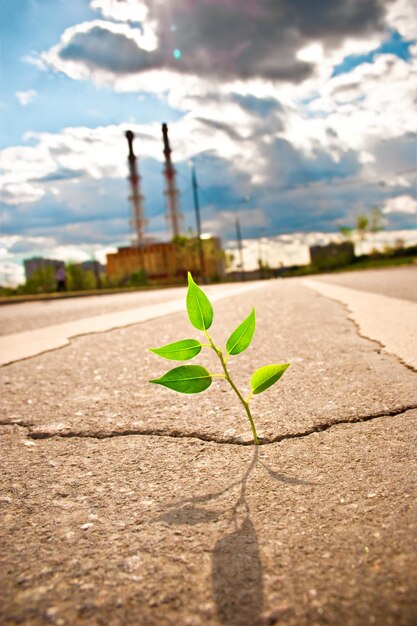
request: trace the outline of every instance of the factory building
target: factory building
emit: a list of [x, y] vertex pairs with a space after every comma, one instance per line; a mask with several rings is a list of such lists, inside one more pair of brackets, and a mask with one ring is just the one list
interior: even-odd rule
[[[167, 219], [171, 229], [173, 239], [169, 242], [146, 243], [145, 228], [147, 224], [144, 209], [144, 200], [141, 190], [141, 179], [138, 168], [138, 160], [134, 150], [134, 133], [130, 130], [125, 133], [128, 144], [128, 158], [129, 180], [131, 193], [129, 197], [132, 215], [131, 221], [133, 233], [132, 245], [128, 247], [120, 247], [116, 253], [107, 254], [107, 274], [110, 279], [120, 281], [127, 279], [134, 273], [143, 272], [149, 281], [177, 282], [185, 277], [188, 270], [203, 281], [218, 279], [224, 275], [223, 252], [219, 238], [206, 236], [189, 238], [181, 236], [182, 215], [179, 209], [179, 195], [176, 183], [176, 173], [171, 157], [172, 152], [168, 135], [168, 126], [164, 123], [162, 129], [164, 163], [165, 195], [167, 207]], [[197, 228], [200, 232], [201, 225], [198, 217]], [[195, 174], [193, 170], [193, 182], [196, 189]]]
[[[107, 254], [107, 274], [109, 278], [120, 280], [131, 275], [132, 273], [144, 270], [148, 279], [158, 281], [175, 282], [186, 276], [187, 271], [191, 271], [195, 277], [201, 277], [199, 249], [197, 238], [184, 239], [182, 243], [169, 242], [151, 243], [146, 245], [140, 250], [134, 246], [119, 248], [116, 253]], [[224, 275], [223, 255], [220, 240], [214, 237], [205, 237], [201, 240], [203, 251], [205, 276], [211, 281]]]

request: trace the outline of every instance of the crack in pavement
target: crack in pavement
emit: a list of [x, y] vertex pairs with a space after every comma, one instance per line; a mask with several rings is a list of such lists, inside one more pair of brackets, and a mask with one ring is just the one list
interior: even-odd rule
[[[100, 431], [74, 431], [53, 432], [37, 430], [32, 430], [37, 425], [22, 420], [10, 421], [0, 421], [0, 426], [16, 426], [26, 429], [28, 438], [33, 440], [67, 438], [108, 439], [117, 437], [140, 436], [152, 436], [179, 439], [193, 439], [225, 445], [253, 446], [253, 439], [249, 433], [239, 436], [225, 436], [201, 433], [197, 431], [185, 432], [178, 430], [174, 430], [147, 428], [138, 429], [138, 428], [104, 432]], [[268, 437], [260, 437], [260, 445], [268, 445], [292, 439], [308, 437], [313, 434], [323, 432], [337, 425], [362, 423], [380, 418], [398, 416], [417, 408], [417, 404], [412, 404], [387, 411], [387, 410], [376, 413], [354, 417], [337, 419], [317, 424], [303, 431], [284, 434]], [[378, 339], [368, 336], [364, 334], [348, 303], [332, 295], [326, 294], [316, 290], [317, 296], [335, 300], [347, 314], [347, 318], [354, 326], [358, 336], [386, 350], [385, 344]], [[413, 365], [404, 361], [398, 354], [387, 352], [409, 370], [416, 372], [417, 370]], [[116, 328], [112, 328], [102, 332], [108, 332]]]
[[[33, 440], [66, 439], [75, 438], [104, 440], [118, 437], [139, 436], [153, 436], [178, 439], [192, 439], [226, 445], [249, 446], [253, 445], [253, 439], [243, 439], [213, 435], [195, 432], [167, 431], [163, 429], [129, 429], [106, 432], [93, 432], [71, 431], [63, 432], [31, 431], [32, 424], [25, 424], [21, 422], [7, 422], [1, 421], [0, 426], [17, 426], [27, 431], [27, 437]], [[260, 436], [260, 445], [269, 445], [296, 438], [304, 438], [316, 433], [320, 433], [339, 425], [355, 424], [362, 423], [385, 417], [396, 417], [405, 414], [409, 411], [417, 409], [417, 404], [414, 404], [387, 411], [350, 418], [343, 418], [328, 422], [318, 424], [304, 431], [279, 435], [269, 438]]]
[[335, 426], [346, 424], [354, 424], [363, 423], [377, 419], [387, 417], [394, 417], [406, 414], [409, 411], [417, 409], [417, 404], [415, 404], [388, 411], [378, 413], [350, 418], [344, 418], [336, 420], [335, 421], [317, 425], [300, 433], [290, 433], [286, 435], [279, 435], [266, 443], [276, 443], [285, 440], [296, 438], [301, 438], [306, 437], [312, 434], [323, 432]]

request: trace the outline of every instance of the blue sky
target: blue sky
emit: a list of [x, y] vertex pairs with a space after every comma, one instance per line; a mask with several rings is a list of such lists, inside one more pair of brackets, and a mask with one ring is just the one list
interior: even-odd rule
[[68, 259], [96, 254], [103, 259], [106, 251], [130, 241], [125, 129], [130, 128], [135, 132], [149, 238], [169, 239], [164, 192], [161, 122], [168, 122], [179, 190], [184, 232], [194, 226], [189, 159], [194, 159], [201, 190], [203, 229], [228, 239], [234, 238], [234, 217], [239, 209], [244, 237], [315, 232], [336, 232], [340, 225], [353, 225], [356, 215], [378, 206], [383, 210], [387, 229], [416, 229], [416, 117], [413, 91], [417, 72], [416, 17], [412, 0], [339, 0], [336, 12], [333, 1], [281, 0], [166, 0], [162, 3], [140, 0], [1, 0], [2, 84], [0, 99], [0, 213], [0, 273], [21, 273], [21, 258], [39, 254]]

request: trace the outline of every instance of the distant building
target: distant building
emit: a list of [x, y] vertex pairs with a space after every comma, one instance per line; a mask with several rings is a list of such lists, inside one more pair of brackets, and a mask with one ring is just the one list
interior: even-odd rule
[[54, 259], [50, 259], [39, 257], [35, 257], [30, 259], [24, 260], [24, 265], [25, 271], [26, 281], [30, 280], [36, 272], [38, 272], [47, 268], [52, 268], [54, 272], [61, 266], [62, 266], [63, 262], [59, 260]]
[[[188, 270], [196, 276], [200, 276], [200, 261], [198, 243], [197, 238], [185, 239], [179, 238], [178, 242], [164, 242], [147, 244], [141, 249], [134, 247], [122, 247], [115, 253], [107, 254], [107, 274], [109, 278], [122, 279], [129, 276], [133, 273], [144, 269], [148, 278], [152, 280], [174, 280], [184, 276]], [[204, 257], [205, 276], [209, 279], [223, 276], [224, 272], [223, 253], [219, 239], [214, 237], [202, 238], [202, 242]]]
[[330, 269], [348, 264], [353, 261], [355, 256], [354, 251], [354, 246], [352, 242], [344, 242], [342, 243], [333, 243], [323, 246], [313, 246], [309, 248], [311, 264], [318, 269], [323, 270]]
[[81, 270], [86, 272], [89, 271], [95, 274], [96, 275], [97, 273], [101, 274], [106, 272], [106, 266], [100, 263], [96, 260], [90, 260], [79, 263], [75, 263], [73, 264], [75, 267], [79, 267]]

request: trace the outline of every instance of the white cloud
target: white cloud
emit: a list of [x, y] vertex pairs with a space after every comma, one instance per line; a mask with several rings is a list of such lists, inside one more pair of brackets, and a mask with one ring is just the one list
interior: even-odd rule
[[36, 256], [64, 261], [81, 262], [94, 258], [105, 265], [106, 261], [106, 254], [117, 251], [114, 246], [96, 244], [88, 245], [71, 245], [59, 244], [56, 238], [50, 237], [38, 237], [19, 235], [0, 235], [0, 285], [13, 287], [24, 282], [24, 272], [22, 260]]
[[319, 42], [312, 42], [297, 51], [296, 56], [299, 60], [308, 62], [319, 63], [323, 62], [324, 56], [324, 50], [322, 44]]
[[119, 0], [115, 2], [115, 0], [91, 0], [90, 5], [92, 9], [100, 11], [103, 17], [117, 21], [128, 22], [142, 22], [146, 17], [148, 13], [147, 5], [139, 0]]
[[[408, 62], [387, 53], [346, 73], [332, 77], [333, 67], [348, 55], [374, 51], [387, 35], [381, 3], [376, 2], [366, 9], [367, 21], [359, 18], [361, 3], [343, 0], [336, 11], [312, 14], [311, 2], [303, 1], [306, 13], [295, 16], [295, 36], [278, 20], [272, 20], [279, 32], [254, 55], [253, 50], [263, 35], [258, 26], [265, 23], [264, 5], [275, 11], [290, 11], [288, 3], [225, 2], [197, 3], [185, 0], [162, 4], [148, 0], [124, 2], [92, 0], [91, 6], [106, 18], [73, 26], [65, 31], [57, 45], [39, 57], [43, 64], [78, 80], [83, 79], [110, 86], [115, 91], [142, 91], [156, 93], [171, 106], [184, 112], [184, 116], [168, 125], [175, 164], [201, 154], [214, 161], [217, 175], [213, 185], [228, 187], [230, 195], [241, 195], [237, 180], [253, 186], [260, 197], [259, 208], [244, 215], [247, 228], [274, 225], [275, 230], [315, 228], [315, 221], [341, 223], [349, 212], [383, 204], [386, 194], [406, 194], [412, 183], [411, 177], [401, 173], [410, 163], [402, 140], [415, 131], [416, 120], [413, 89], [417, 72], [416, 45], [410, 49], [413, 58]], [[135, 146], [139, 158], [163, 159], [160, 123], [104, 126], [99, 128], [67, 128], [58, 133], [29, 133], [25, 136], [33, 145], [3, 150], [2, 184], [5, 202], [24, 207], [30, 202], [51, 215], [53, 206], [68, 208], [61, 234], [61, 241], [93, 241], [99, 218], [94, 211], [104, 201], [109, 181], [122, 180], [127, 193], [127, 148], [124, 132], [129, 127], [139, 136]], [[212, 205], [204, 228], [220, 231], [233, 226], [224, 207]], [[213, 20], [223, 9], [227, 14], [222, 32]], [[227, 30], [228, 19], [242, 12], [233, 32]], [[181, 48], [184, 56], [176, 61], [172, 56], [173, 46]], [[79, 218], [89, 210], [95, 215], [88, 224]], [[44, 226], [41, 218], [35, 227], [50, 232], [51, 220]], [[249, 10], [259, 13], [252, 25], [247, 16]], [[384, 149], [393, 155], [390, 161], [380, 158]], [[123, 187], [113, 187], [115, 203]], [[268, 64], [278, 58], [274, 73]], [[128, 211], [125, 195], [119, 199]], [[246, 53], [250, 58], [250, 68], [244, 62]], [[157, 232], [154, 217], [151, 232]], [[227, 57], [231, 50], [236, 58]]]
[[51, 237], [37, 237], [29, 236], [14, 235], [10, 236], [0, 236], [0, 246], [2, 246], [4, 250], [12, 251], [14, 253], [24, 253], [38, 249], [50, 248], [51, 247], [57, 245], [56, 239]]
[[[362, 136], [355, 132], [356, 115], [363, 115], [363, 111], [347, 116], [346, 112], [334, 112], [328, 117], [332, 120], [309, 118], [294, 107], [283, 106], [275, 99], [264, 100], [246, 96], [213, 94], [201, 101], [198, 107], [169, 125], [169, 130], [174, 162], [185, 162], [197, 154], [206, 154], [229, 166], [223, 169], [224, 185], [232, 184], [230, 175], [243, 175], [247, 185], [251, 184], [261, 189], [261, 195], [282, 194], [283, 189], [299, 189], [308, 194], [306, 186], [322, 180], [328, 185], [331, 179], [342, 181], [353, 176], [367, 186], [367, 180], [373, 177], [375, 186], [381, 181], [393, 188], [411, 184], [411, 177], [403, 175], [393, 176], [382, 175], [384, 164], [375, 161], [376, 150], [383, 149], [377, 144], [368, 141], [365, 128]], [[26, 138], [36, 141], [35, 145], [7, 149], [4, 153], [3, 175], [4, 201], [10, 204], [34, 202], [46, 194], [53, 194], [58, 201], [71, 203], [72, 209], [80, 214], [86, 211], [83, 207], [92, 205], [92, 192], [100, 202], [100, 191], [107, 193], [107, 187], [93, 184], [95, 180], [127, 179], [127, 146], [124, 134], [128, 126], [123, 124], [92, 129], [86, 128], [68, 128], [60, 133], [29, 133]], [[138, 125], [129, 125], [138, 138], [134, 146], [139, 158], [149, 157], [159, 162], [163, 160], [160, 124]], [[86, 225], [78, 224], [79, 231], [64, 234], [81, 239], [83, 232], [91, 239], [93, 232], [88, 233]], [[352, 124], [351, 138], [344, 124]], [[388, 166], [395, 173], [395, 159]], [[400, 154], [400, 143], [396, 151]]]
[[[281, 266], [302, 265], [310, 263], [309, 247], [316, 245], [326, 245], [332, 242], [340, 242], [340, 234], [335, 232], [331, 233], [313, 232], [309, 233], [294, 233], [290, 235], [284, 235], [273, 237], [262, 237], [258, 239], [244, 239], [242, 243], [244, 264], [246, 270], [254, 270], [259, 268], [258, 259], [260, 258], [271, 267], [276, 268]], [[381, 231], [367, 241], [356, 243], [356, 254], [368, 254], [376, 249], [382, 251], [388, 246], [395, 246], [400, 239], [407, 246], [417, 245], [417, 232], [408, 230], [387, 232]], [[236, 241], [225, 242], [226, 251], [234, 256], [231, 269], [238, 270], [239, 256]]]
[[[18, 183], [5, 182], [0, 192], [0, 200], [7, 204], [17, 205], [34, 202], [43, 197], [44, 192], [41, 188], [23, 181]], [[2, 176], [0, 179], [2, 178], [7, 181], [7, 176]]]
[[76, 263], [80, 263], [91, 259], [91, 255], [87, 252], [79, 247], [73, 246], [68, 246], [62, 245], [50, 249], [51, 258], [62, 260], [67, 262], [71, 261]]
[[[384, 35], [385, 8], [381, 2], [373, 1], [367, 2], [365, 10], [358, 0], [339, 0], [337, 10], [329, 3], [322, 5], [318, 12], [309, 0], [300, 0], [295, 7], [285, 1], [263, 2], [232, 0], [225, 2], [196, 2], [192, 0], [178, 0], [174, 2], [136, 1], [92, 0], [91, 7], [100, 11], [107, 21], [96, 20], [67, 29], [56, 46], [41, 56], [46, 63], [76, 79], [91, 79], [95, 82], [109, 84], [111, 75], [118, 89], [126, 89], [128, 77], [137, 79], [140, 74], [155, 70], [171, 71], [180, 76], [194, 76], [221, 83], [261, 79], [265, 81], [299, 84], [310, 77], [314, 77], [348, 54], [368, 51], [377, 47]], [[140, 20], [140, 28], [133, 28], [128, 24], [129, 20]], [[130, 80], [133, 89], [135, 81]]]
[[[83, 127], [65, 129], [62, 133], [38, 133], [30, 132], [25, 135], [26, 140], [36, 141], [35, 145], [8, 148], [0, 152], [0, 167], [2, 171], [0, 176], [1, 198], [6, 204], [18, 204], [38, 201], [48, 191], [59, 196], [59, 182], [77, 180], [84, 177], [93, 179], [114, 178], [126, 178], [126, 164], [127, 146], [124, 134], [127, 125], [117, 125], [92, 129]], [[163, 158], [160, 139], [161, 131], [158, 124], [147, 126], [129, 125], [137, 133], [142, 155], [151, 156], [160, 160]]]
[[142, 69], [141, 64], [146, 61], [147, 55], [156, 49], [157, 43], [157, 38], [151, 27], [135, 28], [123, 23], [116, 23], [100, 20], [95, 20], [78, 24], [65, 30], [61, 37], [60, 43], [53, 47], [48, 51], [40, 54], [39, 58], [44, 65], [64, 73], [74, 80], [82, 80], [91, 79], [99, 84], [111, 85], [119, 75], [125, 75]]
[[5, 287], [9, 287], [11, 288], [23, 283], [24, 281], [24, 270], [22, 265], [11, 261], [5, 262], [0, 262], [0, 285]]
[[29, 54], [22, 57], [22, 61], [31, 65], [35, 67], [40, 71], [44, 71], [48, 69], [46, 64], [45, 63], [39, 55], [39, 54], [33, 52]]
[[55, 164], [54, 160], [45, 146], [39, 143], [37, 146], [18, 146], [5, 149], [0, 152], [0, 199], [7, 204], [17, 204], [34, 202], [40, 199], [45, 193], [43, 186], [37, 184], [33, 181], [46, 175], [50, 172], [54, 170]]
[[[311, 2], [289, 14], [287, 21], [281, 19], [288, 9], [284, 3], [254, 5], [230, 0], [224, 8], [222, 3], [194, 3], [189, 0], [180, 0], [168, 6], [146, 0], [115, 1], [111, 0], [93, 0], [90, 5], [108, 20], [118, 20], [124, 23], [97, 20], [77, 25], [66, 30], [57, 45], [41, 55], [43, 63], [77, 80], [90, 80], [120, 92], [139, 91], [158, 94], [172, 106], [183, 111], [210, 109], [209, 118], [228, 117], [224, 104], [220, 111], [214, 95], [219, 96], [234, 93], [276, 98], [278, 92], [281, 104], [287, 107], [286, 132], [280, 135], [310, 155], [317, 147], [326, 148], [336, 161], [348, 149], [360, 150], [359, 162], [371, 162], [372, 156], [366, 148], [367, 135], [387, 133], [389, 137], [408, 131], [413, 125], [412, 94], [415, 66], [397, 59], [388, 61], [386, 55], [366, 72], [363, 65], [346, 75], [330, 78], [334, 67], [350, 54], [362, 54], [376, 49], [388, 34], [383, 29], [385, 8], [375, 2], [362, 11], [360, 3], [343, 0], [336, 11], [311, 12]], [[224, 136], [221, 150], [233, 157], [237, 150]], [[315, 100], [301, 112], [299, 102], [316, 95]], [[175, 60], [172, 55], [174, 48], [182, 50], [181, 60]], [[228, 20], [234, 18], [233, 39], [227, 28]], [[271, 23], [275, 29], [273, 39], [267, 37]], [[254, 10], [250, 31], [247, 12]], [[255, 173], [253, 180], [261, 183], [263, 174]], [[129, 21], [142, 21], [141, 28], [134, 27]], [[231, 62], [227, 57], [234, 45], [234, 56]], [[270, 58], [274, 59], [274, 73], [269, 69]], [[367, 102], [357, 103], [363, 97]]]
[[350, 72], [330, 79], [321, 87], [319, 96], [305, 106], [304, 115], [299, 107], [293, 106], [286, 119], [286, 130], [282, 135], [293, 144], [308, 154], [312, 154], [319, 145], [328, 150], [337, 158], [337, 152], [351, 149], [361, 152], [361, 162], [371, 161], [369, 145], [373, 138], [390, 139], [414, 132], [417, 125], [417, 116], [414, 99], [414, 87], [417, 76], [417, 63], [414, 58], [410, 63], [392, 55], [379, 55], [373, 63], [366, 63], [358, 66]]
[[405, 38], [411, 40], [417, 38], [417, 18], [415, 2], [408, 0], [398, 0], [388, 5], [387, 21], [391, 28], [396, 30]]
[[[123, 124], [92, 129], [84, 127], [64, 129], [61, 133], [26, 133], [25, 138], [36, 145], [9, 148], [0, 153], [3, 172], [0, 178], [5, 203], [35, 202], [48, 191], [58, 196], [60, 182], [76, 181], [82, 178], [101, 180], [107, 178], [127, 178], [127, 146], [124, 134], [128, 127], [136, 134], [135, 148], [139, 158], [149, 157], [162, 162], [163, 156], [160, 124], [154, 123], [149, 125]], [[202, 102], [198, 108], [169, 125], [170, 140], [176, 162], [186, 161], [195, 155], [204, 152], [233, 163], [234, 169], [250, 176], [254, 182], [262, 180], [264, 167], [268, 166], [263, 153], [264, 138], [282, 128], [278, 101], [270, 100], [271, 112], [262, 116], [244, 107], [236, 98], [228, 96]], [[219, 103], [222, 111], [220, 122], [218, 116]]]
[[[387, 199], [384, 204], [382, 210], [384, 214], [398, 213], [415, 214], [417, 215], [417, 200], [409, 195], [403, 195]], [[416, 228], [417, 226], [417, 219], [416, 221]]]
[[232, 231], [235, 229], [236, 219], [239, 219], [239, 223], [245, 225], [245, 229], [250, 229], [253, 227], [266, 227], [267, 225], [265, 216], [263, 212], [260, 208], [245, 209], [237, 200], [235, 211], [225, 211], [217, 212], [212, 218], [205, 219], [204, 228], [209, 232], [221, 236], [225, 229]]
[[32, 102], [36, 97], [38, 93], [34, 90], [28, 90], [26, 91], [17, 91], [15, 95], [19, 102], [22, 106], [26, 106]]
[[36, 146], [24, 147], [20, 146], [8, 148], [0, 152], [0, 199], [9, 204], [17, 204], [30, 202], [34, 202], [44, 195], [44, 191], [42, 187], [33, 183], [31, 180], [44, 176], [54, 169], [54, 161], [44, 146], [39, 144]]

